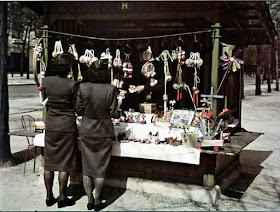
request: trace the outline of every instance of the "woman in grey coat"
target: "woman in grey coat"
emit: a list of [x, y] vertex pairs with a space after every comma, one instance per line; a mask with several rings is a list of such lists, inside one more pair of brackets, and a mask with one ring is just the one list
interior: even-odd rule
[[[83, 181], [85, 190], [88, 197], [88, 202], [87, 206], [90, 211], [92, 209], [99, 210], [106, 206], [106, 205], [101, 202], [101, 197], [100, 197], [105, 180], [106, 171], [108, 167], [111, 157], [112, 143], [114, 135], [114, 128], [111, 119], [116, 117], [118, 109], [117, 104], [117, 99], [118, 89], [114, 86], [109, 84], [110, 80], [110, 72], [108, 69], [108, 60], [99, 60], [91, 65], [87, 72], [89, 82], [80, 84], [80, 86], [77, 94], [76, 109], [77, 114], [83, 116], [83, 119], [79, 131], [81, 142], [82, 159]], [[93, 183], [94, 181], [95, 192], [93, 198]]]
[[57, 56], [50, 70], [52, 76], [48, 76], [44, 78], [42, 91], [43, 99], [48, 98], [46, 119], [45, 140], [44, 159], [45, 157], [44, 173], [44, 177], [47, 194], [46, 205], [51, 206], [56, 203], [56, 199], [54, 198], [52, 189], [54, 177], [54, 171], [59, 171], [58, 179], [59, 181], [59, 187], [58, 208], [69, 206], [76, 204], [73, 200], [67, 198], [66, 194], [67, 184], [69, 177], [69, 172], [77, 170], [77, 132], [76, 119], [74, 107], [75, 98], [78, 87], [77, 83], [68, 79], [67, 76], [70, 70], [70, 65], [72, 60], [72, 56], [68, 54], [64, 54]]

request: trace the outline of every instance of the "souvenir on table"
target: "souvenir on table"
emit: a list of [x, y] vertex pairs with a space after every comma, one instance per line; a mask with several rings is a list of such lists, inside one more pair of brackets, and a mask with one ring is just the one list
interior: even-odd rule
[[169, 103], [170, 107], [170, 111], [173, 111], [174, 110], [174, 106], [176, 102], [176, 100], [170, 100]]
[[193, 103], [197, 105], [195, 106], [198, 107], [198, 93], [199, 95], [198, 84], [200, 83], [200, 79], [198, 76], [197, 70], [202, 66], [203, 62], [204, 61], [200, 58], [200, 54], [198, 51], [200, 50], [200, 46], [199, 49], [199, 50], [194, 48], [193, 46], [198, 45], [200, 45], [199, 44], [196, 38], [196, 35], [194, 35], [195, 40], [192, 42], [191, 46], [191, 50], [189, 59], [186, 60], [185, 64], [189, 67], [193, 67], [194, 69], [194, 82], [192, 90], [193, 90]]
[[190, 126], [194, 117], [195, 111], [191, 110], [174, 110], [172, 113], [170, 120], [171, 125], [174, 127], [186, 128], [186, 127]]
[[155, 112], [152, 118], [152, 123], [153, 121], [154, 125], [159, 126], [163, 126], [167, 127], [166, 126], [170, 127], [171, 126], [170, 121], [173, 111], [166, 111], [165, 115], [162, 111], [155, 111]]

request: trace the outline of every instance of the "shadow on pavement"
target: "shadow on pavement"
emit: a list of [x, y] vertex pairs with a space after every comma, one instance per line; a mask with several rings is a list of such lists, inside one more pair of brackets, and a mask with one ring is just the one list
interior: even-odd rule
[[[12, 155], [13, 159], [13, 165], [15, 166], [21, 164], [25, 162], [25, 156], [27, 151], [27, 146], [26, 149], [19, 152], [17, 152]], [[29, 148], [27, 157], [27, 161], [26, 162], [28, 162], [30, 160], [34, 159], [34, 155], [35, 147], [30, 147], [32, 148]], [[37, 147], [36, 152], [36, 156], [39, 156], [41, 153], [41, 148]]]
[[262, 170], [263, 168], [261, 165], [263, 161], [265, 161], [272, 153], [272, 151], [261, 151], [247, 150], [243, 150], [241, 153], [242, 160], [245, 162], [242, 165], [242, 174], [234, 181], [227, 188], [223, 193], [226, 196], [239, 199], [241, 198], [247, 189]]

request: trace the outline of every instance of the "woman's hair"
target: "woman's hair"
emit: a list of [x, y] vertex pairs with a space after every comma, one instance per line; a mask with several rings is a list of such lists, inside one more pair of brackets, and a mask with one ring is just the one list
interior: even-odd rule
[[91, 64], [91, 65], [87, 71], [87, 77], [90, 82], [95, 83], [110, 83], [111, 76], [109, 75], [111, 74], [109, 69], [108, 68], [108, 60], [106, 59], [100, 59], [102, 60], [98, 60]]
[[65, 53], [58, 55], [53, 61], [50, 68], [51, 72], [52, 72], [51, 75], [57, 75], [64, 78], [69, 74], [70, 70], [70, 68], [74, 60], [74, 58], [72, 54], [68, 53]]

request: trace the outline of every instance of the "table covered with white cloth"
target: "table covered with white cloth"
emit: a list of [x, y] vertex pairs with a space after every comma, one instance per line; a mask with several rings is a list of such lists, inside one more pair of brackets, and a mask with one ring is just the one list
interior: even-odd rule
[[[200, 155], [201, 151], [194, 148], [187, 148], [183, 145], [175, 146], [168, 144], [159, 144], [151, 143], [149, 144], [131, 141], [123, 142], [113, 141], [112, 156], [135, 158], [149, 159], [165, 161], [183, 163], [199, 165], [200, 163]], [[149, 132], [159, 132], [159, 139], [162, 140], [167, 137], [172, 137], [176, 138], [181, 139], [181, 135], [184, 131], [183, 129], [179, 129], [167, 127], [154, 126], [153, 124], [126, 123], [121, 123], [119, 126], [115, 126], [115, 134], [117, 137], [118, 133], [126, 133], [128, 138], [134, 137], [139, 139], [143, 139], [148, 137]], [[44, 142], [44, 132], [35, 136], [34, 143], [38, 143], [41, 147]]]

